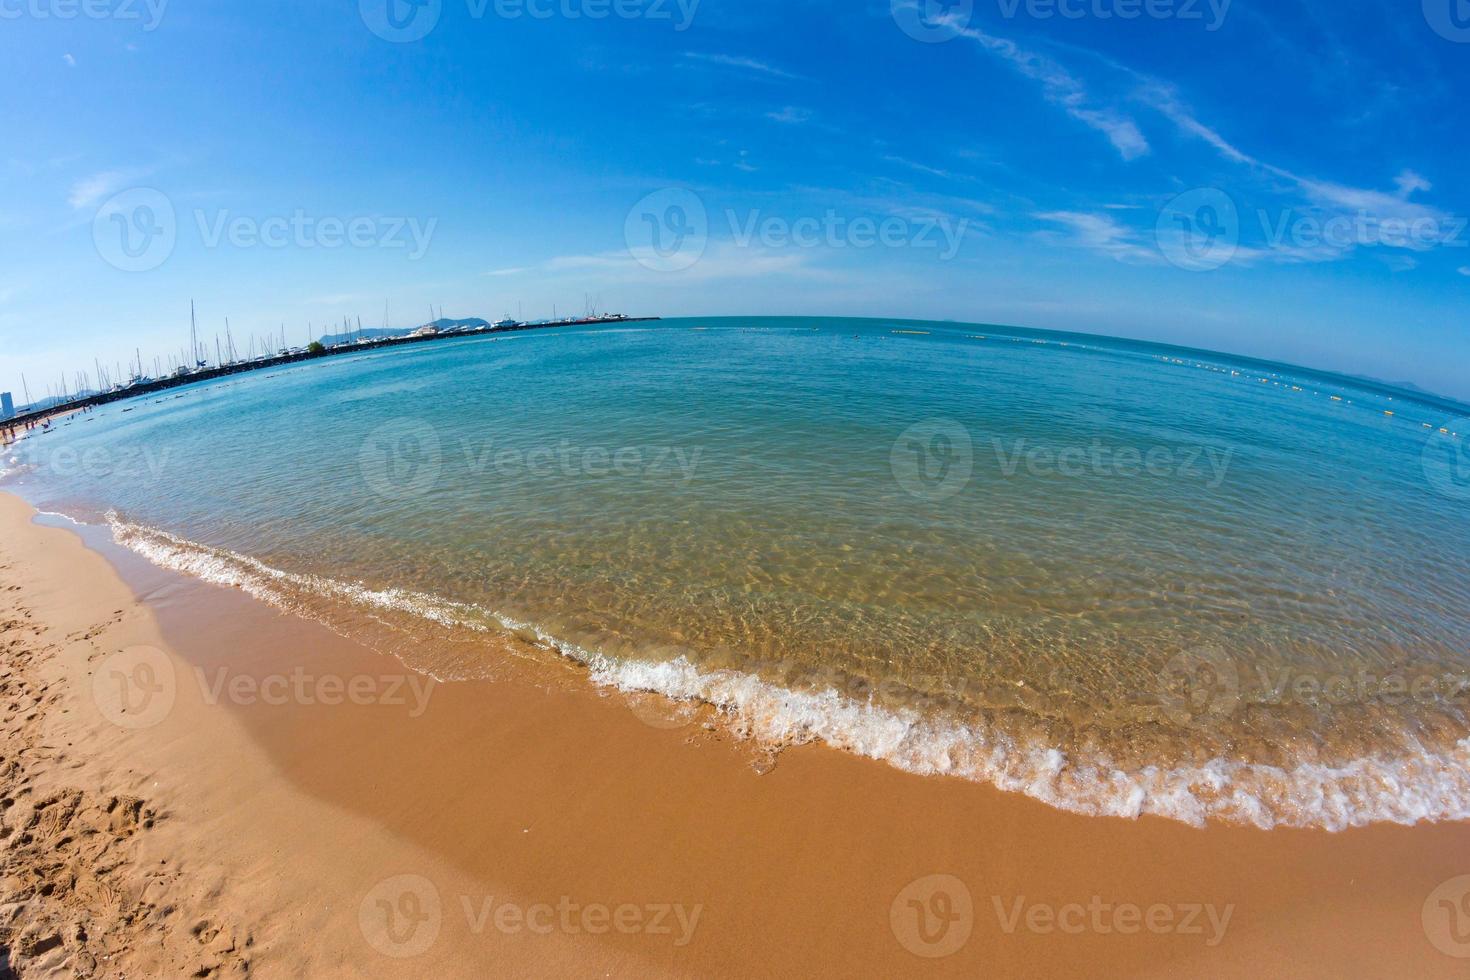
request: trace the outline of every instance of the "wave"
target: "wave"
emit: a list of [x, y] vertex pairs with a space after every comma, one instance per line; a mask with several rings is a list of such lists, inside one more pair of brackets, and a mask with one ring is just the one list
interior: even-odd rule
[[[1470, 819], [1470, 737], [1441, 750], [1404, 732], [1399, 752], [1358, 758], [1336, 765], [1305, 763], [1288, 767], [1217, 758], [1189, 765], [1122, 767], [1101, 749], [1065, 751], [1038, 738], [988, 724], [961, 724], [914, 709], [897, 709], [855, 699], [834, 690], [800, 691], [778, 686], [744, 671], [703, 669], [683, 656], [663, 663], [615, 658], [571, 644], [537, 626], [478, 606], [402, 589], [373, 589], [320, 576], [286, 572], [243, 554], [198, 544], [160, 530], [126, 522], [110, 511], [106, 517], [115, 540], [154, 564], [217, 585], [236, 587], [271, 605], [335, 625], [323, 601], [370, 613], [377, 624], [384, 613], [404, 615], [437, 628], [522, 636], [585, 667], [592, 683], [631, 694], [653, 693], [677, 702], [706, 704], [716, 709], [733, 732], [774, 748], [817, 742], [924, 776], [950, 776], [986, 783], [1077, 814], [1134, 818], [1150, 814], [1201, 827], [1211, 820], [1257, 826], [1342, 829], [1384, 822], [1401, 824]], [[413, 663], [400, 642], [388, 650], [410, 667], [444, 682], [475, 676], [465, 665]]]

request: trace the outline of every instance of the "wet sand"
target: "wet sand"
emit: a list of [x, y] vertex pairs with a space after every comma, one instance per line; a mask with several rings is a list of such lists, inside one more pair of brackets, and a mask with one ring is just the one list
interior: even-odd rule
[[0, 494], [0, 643], [4, 648], [4, 870], [0, 938], [23, 977], [64, 965], [92, 974], [300, 976], [597, 976], [914, 975], [1463, 976], [1470, 953], [1470, 905], [1452, 879], [1470, 873], [1470, 825], [1376, 826], [1338, 834], [1079, 817], [962, 780], [920, 778], [813, 744], [770, 756], [693, 718], [592, 689], [576, 671], [508, 657], [496, 679], [434, 686], [388, 658], [240, 594], [157, 569], [109, 543], [105, 530], [39, 526], [19, 499]]

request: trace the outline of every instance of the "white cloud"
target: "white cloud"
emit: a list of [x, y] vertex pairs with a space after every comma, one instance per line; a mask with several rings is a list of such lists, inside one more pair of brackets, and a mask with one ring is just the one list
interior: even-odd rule
[[[121, 191], [137, 187], [154, 174], [158, 168], [152, 165], [145, 167], [101, 171], [74, 181], [68, 194], [68, 203], [74, 210], [83, 211], [90, 209]], [[77, 220], [83, 220], [84, 216], [78, 216]]]
[[1054, 211], [1036, 214], [1037, 219], [1064, 226], [1070, 234], [1065, 238], [1049, 233], [1042, 233], [1057, 242], [1094, 251], [1124, 262], [1156, 263], [1162, 260], [1161, 254], [1138, 241], [1136, 233], [1107, 215], [1068, 211]]
[[81, 210], [92, 206], [126, 186], [134, 178], [129, 173], [121, 171], [106, 171], [89, 176], [74, 183], [67, 201], [73, 209]]
[[953, 179], [956, 175], [949, 171], [894, 155], [885, 155], [884, 160], [909, 168], [918, 172], [947, 179]]
[[1470, 266], [1463, 266], [1458, 268], [1457, 272], [1463, 276], [1470, 277]]
[[696, 52], [685, 52], [684, 57], [688, 59], [726, 67], [742, 69], [775, 78], [796, 80], [801, 76], [772, 66], [767, 63], [748, 57]]
[[1124, 160], [1132, 160], [1150, 152], [1150, 146], [1135, 122], [1113, 109], [1096, 105], [1084, 85], [1058, 63], [1044, 56], [1021, 48], [1010, 40], [994, 36], [973, 28], [959, 30], [960, 35], [974, 40], [984, 49], [1006, 61], [1020, 73], [1041, 83], [1045, 99], [1060, 106], [1073, 118], [1105, 135]]
[[[1460, 229], [1460, 223], [1444, 210], [1410, 200], [1413, 193], [1430, 190], [1433, 184], [1415, 171], [1406, 168], [1394, 178], [1395, 192], [1354, 187], [1330, 181], [1305, 177], [1242, 151], [1211, 127], [1199, 120], [1184, 104], [1171, 84], [1123, 69], [1143, 82], [1136, 95], [1175, 124], [1184, 133], [1200, 139], [1215, 149], [1225, 160], [1253, 168], [1294, 185], [1305, 196], [1303, 214], [1316, 218], [1319, 224], [1336, 223], [1354, 228], [1354, 241], [1334, 250], [1336, 258], [1350, 254], [1354, 245], [1380, 245], [1422, 252], [1451, 241]], [[1321, 259], [1323, 250], [1312, 248], [1308, 260]]]
[[70, 67], [76, 67], [77, 62], [74, 56], [69, 53], [64, 53], [63, 58], [64, 62]]
[[1432, 189], [1432, 184], [1414, 171], [1405, 169], [1395, 180], [1400, 196], [1407, 197], [1416, 191], [1428, 191]]
[[808, 122], [812, 117], [813, 113], [809, 110], [793, 106], [786, 106], [779, 110], [766, 113], [766, 117], [774, 121], [785, 124], [798, 125]]

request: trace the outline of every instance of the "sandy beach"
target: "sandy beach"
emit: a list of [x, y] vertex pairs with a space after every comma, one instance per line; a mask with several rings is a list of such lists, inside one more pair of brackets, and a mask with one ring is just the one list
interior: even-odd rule
[[570, 665], [561, 671], [510, 657], [494, 680], [438, 685], [381, 655], [236, 593], [159, 570], [109, 543], [104, 529], [46, 526], [21, 499], [0, 494], [0, 642], [4, 647], [3, 893], [0, 897], [0, 945], [19, 976], [372, 976], [841, 975], [1462, 976], [1469, 949], [1463, 912], [1470, 862], [1470, 826], [1377, 826], [1336, 834], [1080, 817], [961, 780], [922, 778], [814, 745], [770, 755], [705, 723], [593, 689]]

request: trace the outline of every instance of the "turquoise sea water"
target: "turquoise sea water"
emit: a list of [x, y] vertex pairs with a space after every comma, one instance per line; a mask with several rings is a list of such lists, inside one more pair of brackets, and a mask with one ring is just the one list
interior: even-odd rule
[[492, 675], [507, 632], [534, 633], [557, 652], [588, 664], [592, 681], [718, 704], [736, 728], [773, 743], [819, 739], [914, 770], [979, 778], [1079, 811], [1328, 826], [1470, 816], [1470, 478], [1459, 406], [1281, 366], [1100, 338], [939, 323], [765, 318], [685, 320], [450, 340], [251, 374], [108, 406], [13, 448], [1, 483], [45, 509], [111, 525], [119, 540], [160, 563], [235, 585], [349, 631], [441, 678]]

